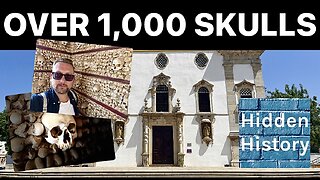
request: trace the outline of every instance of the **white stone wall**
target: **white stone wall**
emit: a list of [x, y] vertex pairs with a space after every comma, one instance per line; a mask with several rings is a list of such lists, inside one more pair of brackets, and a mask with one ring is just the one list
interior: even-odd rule
[[[101, 162], [97, 162], [96, 166], [141, 166], [142, 142], [142, 122], [138, 115], [143, 109], [144, 103], [144, 99], [147, 98], [149, 108], [151, 105], [151, 98], [148, 89], [151, 88], [153, 77], [159, 75], [161, 72], [170, 77], [172, 87], [177, 90], [173, 97], [173, 105], [176, 105], [178, 97], [180, 100], [181, 112], [185, 113], [183, 126], [185, 162], [185, 166], [203, 166], [222, 167], [231, 160], [230, 143], [227, 137], [229, 133], [229, 126], [225, 80], [224, 69], [222, 65], [223, 61], [223, 57], [216, 51], [159, 51], [135, 51], [133, 54], [130, 85], [131, 85], [128, 105], [129, 121], [125, 128], [125, 140], [124, 144], [119, 146], [115, 143], [116, 159], [112, 161]], [[196, 101], [193, 86], [203, 79], [214, 85], [212, 94], [213, 106], [213, 113], [215, 113], [215, 120], [213, 132], [213, 144], [207, 145], [201, 142], [199, 122], [195, 119], [196, 107]], [[205, 69], [200, 70], [194, 63], [194, 58], [198, 52], [204, 52], [209, 60], [208, 64]], [[169, 63], [164, 70], [159, 70], [156, 66], [154, 61], [158, 53], [164, 52], [169, 59]], [[192, 153], [187, 153], [187, 143], [192, 143]]]
[[222, 56], [215, 51], [209, 52], [203, 52], [207, 55], [209, 62], [206, 68], [202, 70], [197, 68], [194, 62], [194, 58], [199, 51], [189, 52], [169, 52], [171, 51], [165, 53], [169, 60], [168, 66], [163, 70], [159, 70], [155, 65], [154, 60], [159, 52], [134, 52], [132, 66], [130, 82], [131, 86], [129, 98], [128, 110], [129, 114], [136, 114], [141, 111], [144, 104], [144, 99], [147, 98], [149, 106], [151, 105], [151, 98], [148, 94], [148, 90], [152, 85], [152, 78], [162, 72], [166, 75], [171, 77], [171, 81], [172, 87], [176, 89], [176, 93], [173, 98], [173, 105], [177, 104], [175, 99], [179, 98], [181, 103], [181, 111], [185, 113], [196, 113], [196, 107], [195, 95], [193, 89], [193, 85], [204, 79], [214, 85], [213, 90], [213, 101], [214, 113], [227, 113], [226, 90], [224, 72], [222, 64]]
[[233, 66], [234, 78], [234, 83], [237, 84], [243, 81], [244, 79], [248, 81], [249, 82], [254, 84], [254, 78], [252, 66], [249, 64], [236, 64]]
[[104, 161], [96, 162], [96, 166], [117, 167], [136, 167], [142, 163], [141, 155], [142, 151], [142, 123], [141, 119], [137, 119], [138, 117], [134, 116], [136, 117], [130, 117], [129, 121], [128, 122], [125, 126], [125, 136], [123, 144], [117, 145], [119, 144], [114, 143], [115, 155], [116, 156], [115, 160], [109, 161]]
[[[229, 139], [227, 137], [229, 133], [229, 127], [228, 118], [225, 116], [217, 116], [213, 128], [213, 143], [207, 146], [206, 143], [202, 143], [200, 135], [200, 129], [198, 122], [194, 118], [190, 117], [185, 117], [184, 126], [184, 140], [185, 162], [186, 167], [202, 167], [207, 166], [218, 167], [222, 167], [226, 164], [228, 164], [231, 159], [231, 151]], [[187, 153], [188, 148], [192, 150], [192, 153]], [[191, 143], [191, 148], [187, 147], [187, 143]]]

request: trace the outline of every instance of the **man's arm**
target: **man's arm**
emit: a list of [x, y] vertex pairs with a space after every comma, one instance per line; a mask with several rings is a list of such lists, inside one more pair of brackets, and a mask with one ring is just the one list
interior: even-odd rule
[[39, 94], [32, 94], [30, 104], [30, 111], [35, 112], [43, 112], [43, 97]]

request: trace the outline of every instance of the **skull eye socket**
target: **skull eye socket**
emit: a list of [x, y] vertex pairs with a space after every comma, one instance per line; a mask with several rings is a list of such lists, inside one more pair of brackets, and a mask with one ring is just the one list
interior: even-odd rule
[[62, 134], [62, 131], [59, 126], [55, 126], [57, 127], [53, 127], [50, 131], [50, 132], [52, 136], [52, 137], [56, 138]]
[[74, 127], [76, 127], [75, 123], [70, 123], [68, 127], [69, 132], [71, 133], [75, 133], [76, 128]]

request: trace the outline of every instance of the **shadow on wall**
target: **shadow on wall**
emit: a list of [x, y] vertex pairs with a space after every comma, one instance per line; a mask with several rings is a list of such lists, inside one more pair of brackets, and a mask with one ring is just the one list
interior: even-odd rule
[[[197, 121], [197, 117], [193, 117], [192, 124], [198, 126], [198, 128], [196, 136], [196, 144], [199, 145], [200, 149], [199, 147], [199, 155], [202, 156], [204, 155], [208, 148], [209, 147], [205, 144], [207, 143], [202, 142], [201, 135], [201, 127], [200, 122]], [[210, 146], [213, 144], [209, 145]]]
[[225, 142], [224, 140], [225, 144], [224, 142], [223, 147], [221, 153], [222, 156], [226, 156], [228, 158], [228, 162], [231, 162], [232, 158], [230, 157], [232, 157], [231, 148], [231, 143], [229, 138], [227, 136]]
[[[130, 133], [132, 134], [130, 137], [130, 139], [127, 139], [128, 140], [128, 144], [127, 144], [126, 148], [131, 149], [135, 147], [136, 147], [136, 161], [137, 165], [140, 164], [142, 164], [142, 155], [141, 157], [142, 151], [142, 137], [143, 133], [142, 124], [142, 117], [139, 116], [135, 122], [135, 123]], [[127, 136], [125, 137], [129, 137], [130, 136]], [[125, 140], [126, 142], [126, 138]]]
[[203, 74], [203, 79], [204, 79], [211, 82], [220, 81], [225, 81], [224, 68], [222, 64], [223, 64], [223, 59], [222, 55], [221, 55], [217, 52], [213, 52], [205, 71], [204, 76]]

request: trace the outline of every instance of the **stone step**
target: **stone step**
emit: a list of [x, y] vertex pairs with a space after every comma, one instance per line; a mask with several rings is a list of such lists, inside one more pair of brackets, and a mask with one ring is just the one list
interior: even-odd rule
[[0, 170], [0, 178], [58, 178], [107, 178], [162, 178], [166, 177], [175, 178], [208, 178], [221, 177], [225, 178], [268, 177], [278, 178], [283, 177], [289, 178], [292, 177], [316, 177], [320, 178], [320, 168], [261, 168], [257, 169], [251, 168], [234, 168], [230, 167], [226, 168], [214, 168], [192, 167], [126, 167], [128, 168], [120, 167], [56, 167], [54, 168], [49, 168], [16, 172], [11, 169]]

